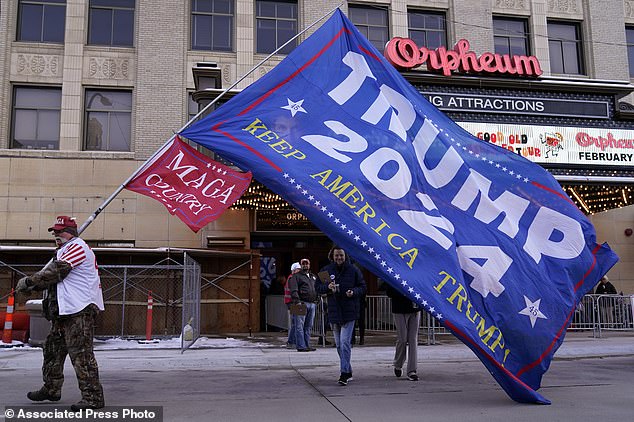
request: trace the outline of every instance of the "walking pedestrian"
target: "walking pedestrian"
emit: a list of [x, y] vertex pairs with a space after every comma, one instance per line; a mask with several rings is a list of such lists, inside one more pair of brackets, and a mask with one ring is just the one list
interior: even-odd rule
[[402, 377], [402, 367], [407, 357], [407, 378], [412, 381], [418, 381], [417, 368], [417, 357], [418, 331], [420, 323], [420, 310], [416, 304], [393, 288], [392, 286], [386, 284], [386, 293], [391, 298], [392, 310], [395, 322], [397, 336], [395, 354], [393, 364], [396, 377]]
[[45, 317], [53, 322], [43, 348], [43, 364], [42, 368], [44, 385], [38, 390], [29, 392], [26, 396], [33, 401], [59, 401], [61, 398], [64, 364], [67, 355], [69, 355], [77, 377], [82, 399], [70, 408], [74, 411], [103, 408], [105, 404], [103, 390], [99, 380], [98, 368], [93, 349], [93, 341], [95, 321], [99, 311], [104, 311], [104, 306], [101, 285], [94, 253], [78, 234], [76, 222], [68, 216], [59, 216], [53, 226], [47, 230], [54, 235], [57, 248], [56, 257], [42, 269], [31, 276], [20, 279], [16, 287], [17, 292], [48, 291], [43, 303]]
[[320, 280], [317, 284], [317, 292], [321, 294], [327, 294], [328, 310], [328, 319], [332, 329], [338, 354], [340, 359], [340, 376], [337, 382], [344, 387], [352, 378], [351, 353], [351, 341], [354, 331], [355, 321], [359, 318], [360, 298], [366, 293], [366, 285], [360, 270], [348, 261], [344, 248], [335, 245], [329, 253], [330, 264], [326, 265], [320, 272]]

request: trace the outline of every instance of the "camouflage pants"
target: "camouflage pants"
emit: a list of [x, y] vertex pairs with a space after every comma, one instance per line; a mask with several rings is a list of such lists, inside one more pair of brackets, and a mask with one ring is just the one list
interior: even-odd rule
[[60, 396], [64, 379], [64, 364], [67, 355], [69, 355], [75, 371], [83, 400], [92, 404], [99, 404], [104, 402], [103, 391], [99, 380], [98, 367], [93, 350], [93, 338], [95, 322], [98, 311], [96, 305], [90, 305], [82, 311], [71, 316], [58, 317], [53, 319], [51, 329], [46, 339], [43, 350], [43, 375], [44, 387], [51, 395]]

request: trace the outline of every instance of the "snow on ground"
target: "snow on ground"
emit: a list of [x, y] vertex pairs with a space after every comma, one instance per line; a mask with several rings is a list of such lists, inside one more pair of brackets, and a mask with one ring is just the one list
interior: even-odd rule
[[[181, 337], [157, 339], [155, 342], [145, 344], [133, 339], [111, 338], [105, 339], [94, 339], [94, 350], [112, 350], [135, 349], [181, 349]], [[280, 347], [273, 344], [258, 341], [257, 337], [248, 340], [229, 337], [223, 338], [215, 338], [201, 337], [190, 347], [196, 349], [208, 349], [215, 348], [219, 349], [240, 347], [261, 348]], [[4, 350], [40, 350], [40, 348], [27, 344], [18, 348], [14, 347], [10, 348], [0, 348], [0, 353]]]
[[[158, 339], [156, 343], [150, 343], [146, 344], [140, 343], [136, 340], [130, 340], [118, 338], [106, 339], [105, 341], [95, 340], [95, 350], [138, 349], [181, 349], [181, 336], [173, 338]], [[249, 340], [237, 339], [229, 337], [223, 338], [216, 338], [200, 337], [190, 348], [224, 348], [247, 347], [259, 348], [266, 347], [274, 347], [273, 345], [265, 343]]]

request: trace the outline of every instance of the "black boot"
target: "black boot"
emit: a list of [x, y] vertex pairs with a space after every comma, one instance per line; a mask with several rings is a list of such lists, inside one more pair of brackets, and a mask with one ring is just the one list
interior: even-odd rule
[[28, 392], [26, 397], [32, 401], [37, 401], [37, 402], [49, 400], [47, 401], [59, 401], [61, 398], [61, 394], [60, 396], [56, 396], [49, 394], [49, 393], [43, 386], [40, 390]]
[[75, 412], [86, 409], [100, 409], [104, 407], [105, 405], [103, 401], [95, 403], [91, 403], [86, 401], [82, 399], [81, 401], [75, 404], [71, 405], [71, 409], [74, 413]]

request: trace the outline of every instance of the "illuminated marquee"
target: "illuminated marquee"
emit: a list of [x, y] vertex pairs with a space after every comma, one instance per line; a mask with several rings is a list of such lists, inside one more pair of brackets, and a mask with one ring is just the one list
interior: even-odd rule
[[587, 128], [555, 126], [511, 125], [492, 123], [458, 122], [459, 125], [480, 139], [484, 140], [516, 153], [534, 162], [542, 164], [572, 164], [581, 165], [585, 167], [610, 165], [630, 168], [634, 167], [634, 132], [630, 130], [618, 129]]
[[384, 51], [385, 56], [392, 65], [400, 69], [411, 69], [426, 64], [428, 70], [442, 73], [446, 76], [450, 76], [452, 72], [457, 71], [463, 73], [490, 73], [537, 77], [543, 73], [537, 57], [533, 56], [513, 55], [503, 55], [487, 52], [478, 57], [474, 52], [470, 51], [470, 44], [465, 38], [458, 41], [453, 50], [448, 50], [444, 47], [440, 47], [434, 50], [430, 50], [423, 46], [419, 48], [414, 41], [408, 38], [394, 37], [388, 43]]

